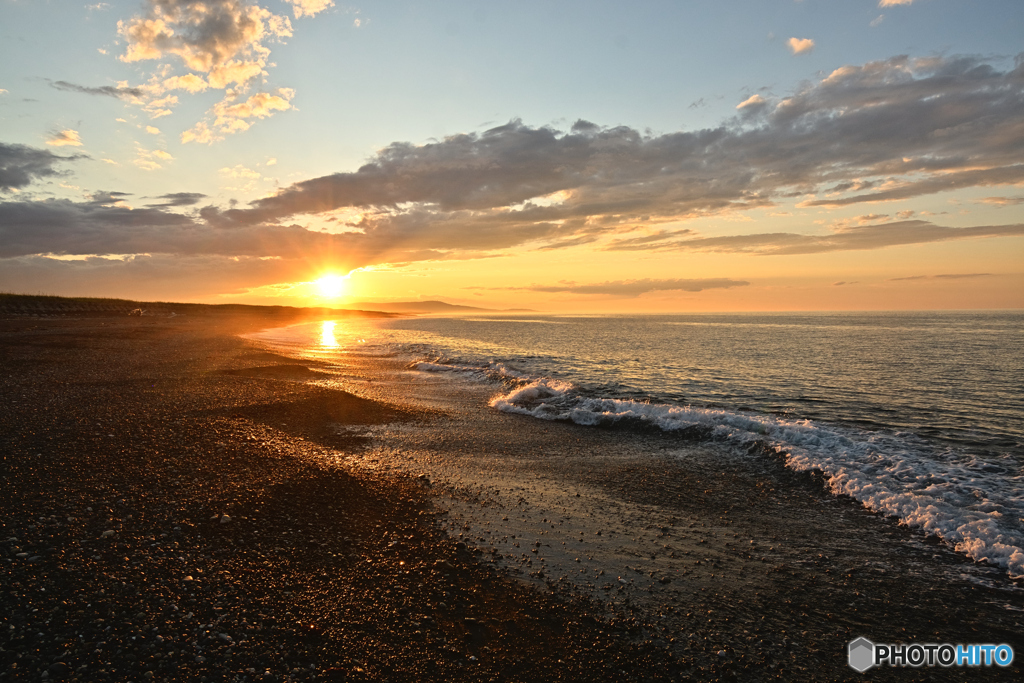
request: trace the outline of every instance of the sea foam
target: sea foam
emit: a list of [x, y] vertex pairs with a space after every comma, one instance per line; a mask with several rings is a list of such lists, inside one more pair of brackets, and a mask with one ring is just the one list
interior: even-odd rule
[[505, 390], [489, 402], [497, 410], [548, 420], [570, 421], [583, 425], [646, 424], [669, 432], [697, 427], [709, 438], [751, 450], [751, 445], [766, 448], [783, 456], [787, 466], [795, 470], [820, 472], [831, 493], [850, 496], [872, 511], [895, 518], [899, 523], [936, 536], [970, 558], [1003, 567], [1012, 579], [1024, 576], [1024, 477], [1007, 474], [1015, 470], [1009, 461], [1005, 467], [964, 454], [928, 452], [913, 435], [872, 432], [841, 426], [762, 414], [581, 395], [571, 383], [556, 379], [527, 377], [497, 362], [481, 367], [447, 364], [442, 361], [414, 363], [416, 370], [455, 372], [474, 379], [505, 382]]

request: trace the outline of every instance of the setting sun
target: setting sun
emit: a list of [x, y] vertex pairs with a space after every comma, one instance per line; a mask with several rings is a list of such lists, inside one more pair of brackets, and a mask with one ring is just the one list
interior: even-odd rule
[[347, 287], [347, 277], [335, 275], [325, 275], [316, 280], [314, 283], [320, 296], [326, 298], [336, 298], [345, 294]]

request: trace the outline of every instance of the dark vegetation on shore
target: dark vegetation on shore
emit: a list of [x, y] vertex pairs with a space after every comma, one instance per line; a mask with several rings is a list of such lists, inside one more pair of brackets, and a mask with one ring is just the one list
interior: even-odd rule
[[369, 317], [401, 317], [398, 313], [318, 307], [304, 307], [234, 304], [212, 304], [161, 302], [149, 302], [114, 298], [70, 297], [0, 293], [0, 316], [51, 316], [102, 317], [121, 314], [127, 315], [141, 311], [142, 317], [179, 315], [200, 316], [240, 316], [280, 318], [344, 317], [348, 316]]
[[667, 650], [628, 637], [635, 624], [596, 618], [591, 605], [544, 594], [498, 573], [436, 527], [426, 482], [414, 477], [350, 472], [337, 464], [338, 453], [358, 453], [366, 441], [359, 431], [374, 422], [430, 419], [340, 392], [287, 380], [295, 362], [253, 350], [231, 333], [261, 325], [262, 318], [133, 318], [111, 310], [107, 317], [0, 318], [0, 680], [133, 681], [409, 681], [672, 680], [680, 677]]

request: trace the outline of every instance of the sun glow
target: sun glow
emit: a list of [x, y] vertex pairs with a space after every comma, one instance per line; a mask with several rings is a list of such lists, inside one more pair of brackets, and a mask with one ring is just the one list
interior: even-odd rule
[[336, 298], [344, 295], [347, 288], [348, 276], [329, 275], [325, 275], [314, 281], [320, 296], [324, 298]]

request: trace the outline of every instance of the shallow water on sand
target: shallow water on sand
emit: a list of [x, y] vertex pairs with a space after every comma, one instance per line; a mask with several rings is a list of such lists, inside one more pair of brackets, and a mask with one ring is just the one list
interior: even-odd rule
[[[970, 558], [995, 564], [1010, 576], [1024, 576], [1024, 393], [1024, 314], [1016, 312], [951, 313], [707, 315], [571, 317], [564, 316], [428, 318], [326, 322], [265, 331], [253, 337], [286, 351], [333, 362], [353, 353], [399, 356], [421, 373], [450, 373], [491, 388], [490, 407], [546, 420], [607, 427], [639, 436], [651, 429], [688, 436], [740, 459], [778, 452], [791, 469], [819, 472], [828, 491], [853, 497], [865, 507], [937, 537]], [[650, 480], [644, 485], [670, 487], [673, 482]]]

